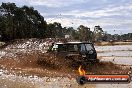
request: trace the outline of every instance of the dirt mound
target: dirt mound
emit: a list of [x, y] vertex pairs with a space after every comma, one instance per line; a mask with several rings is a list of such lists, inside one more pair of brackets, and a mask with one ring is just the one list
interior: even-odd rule
[[[25, 65], [33, 66], [39, 63], [39, 66], [40, 64], [40, 62], [38, 60], [39, 58], [39, 60], [43, 59], [43, 61], [41, 61], [41, 65], [43, 64], [43, 66], [48, 67], [54, 68], [52, 69], [66, 67], [71, 65], [72, 61], [73, 60], [68, 60], [64, 58], [52, 58], [55, 56], [48, 56], [48, 54], [46, 58], [43, 54], [45, 54], [49, 48], [52, 44], [52, 43], [62, 41], [60, 42], [64, 42], [67, 40], [61, 39], [53, 39], [55, 38], [51, 39], [52, 38], [44, 39], [37, 39], [33, 38], [35, 39], [24, 39], [16, 40], [12, 42], [3, 49], [0, 52], [1, 55], [0, 56], [1, 59], [10, 59], [15, 61], [13, 62], [18, 62], [15, 64], [16, 66], [20, 65], [20, 66], [22, 65], [27, 66]], [[32, 63], [32, 64], [30, 63], [31, 61]], [[18, 63], [18, 65], [16, 64]], [[68, 65], [69, 63], [70, 65]]]
[[[56, 69], [57, 70], [62, 70], [66, 67], [64, 66], [68, 66], [67, 63], [72, 62], [68, 60], [64, 60], [61, 58], [54, 58], [53, 60], [52, 56], [45, 59], [45, 61], [43, 61], [43, 65], [38, 64], [38, 59], [40, 58], [44, 58], [43, 54], [46, 52], [49, 47], [53, 42], [59, 41], [61, 40], [49, 39], [22, 39], [20, 40], [16, 40], [9, 44], [4, 48], [3, 47], [0, 51], [0, 67], [3, 69], [7, 69], [11, 71], [15, 71], [14, 70], [19, 72], [19, 71], [23, 73], [30, 73], [41, 74], [41, 71], [43, 75], [46, 75], [48, 71], [55, 70], [51, 73], [54, 73]], [[45, 72], [45, 69], [49, 69], [47, 70]], [[66, 70], [65, 71], [66, 73]]]
[[47, 52], [46, 51], [50, 45], [54, 42], [55, 42], [55, 39], [50, 39], [52, 38], [46, 39], [37, 39], [33, 38], [35, 39], [26, 39], [16, 40], [12, 42], [10, 43], [12, 44], [10, 44], [4, 48], [8, 50], [9, 49], [18, 49], [31, 50], [33, 51], [38, 50], [43, 52]]
[[34, 38], [32, 39], [22, 39], [16, 40], [9, 42], [7, 42], [9, 43], [4, 45], [7, 45], [3, 47], [5, 48], [1, 48], [0, 51], [0, 58], [8, 58], [13, 59], [21, 57], [23, 57], [23, 54], [28, 54], [30, 55], [34, 53], [34, 52], [39, 53], [44, 53], [48, 50], [49, 46], [51, 46], [53, 42], [62, 41], [64, 40], [62, 39], [56, 39], [52, 38], [54, 39], [50, 38], [44, 39], [38, 39]]

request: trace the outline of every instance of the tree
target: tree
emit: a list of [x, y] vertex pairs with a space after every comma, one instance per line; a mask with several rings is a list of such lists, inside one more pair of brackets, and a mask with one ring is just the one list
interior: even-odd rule
[[14, 4], [16, 3], [2, 3], [2, 5], [0, 7], [0, 21], [1, 19], [0, 24], [0, 30], [2, 38], [2, 40], [6, 41], [14, 39], [29, 38], [46, 38], [47, 24], [45, 20], [44, 22], [44, 17], [40, 15], [36, 9], [35, 11], [33, 7], [24, 6], [22, 7], [18, 7]]
[[91, 41], [92, 39], [92, 31], [89, 30], [91, 29], [82, 25], [81, 25], [77, 28], [79, 36], [79, 40], [84, 41]]
[[72, 32], [71, 36], [72, 34], [72, 39], [75, 40], [79, 40], [79, 32], [76, 30], [72, 31]]
[[47, 29], [47, 31], [48, 37], [55, 38], [64, 38], [64, 30], [63, 32], [64, 28], [62, 28], [61, 24], [57, 22], [55, 22], [53, 23], [48, 24]]
[[95, 26], [94, 29], [94, 40], [97, 41], [102, 41], [102, 37], [104, 36], [104, 32], [100, 26]]
[[1, 25], [2, 37], [4, 39], [5, 39], [9, 40], [14, 38], [15, 36], [14, 23], [14, 17], [13, 19], [14, 14], [13, 14], [17, 7], [16, 7], [15, 3], [2, 3], [1, 8], [0, 6], [1, 11], [0, 9], [1, 13], [4, 13], [0, 16], [2, 16], [2, 24], [0, 24]]

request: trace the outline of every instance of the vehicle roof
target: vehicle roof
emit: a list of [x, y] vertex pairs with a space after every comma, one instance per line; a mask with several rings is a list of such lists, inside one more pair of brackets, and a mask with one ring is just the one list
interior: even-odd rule
[[58, 42], [54, 44], [77, 44], [86, 43], [91, 44], [93, 43], [87, 42], [63, 42], [65, 43], [61, 42]]

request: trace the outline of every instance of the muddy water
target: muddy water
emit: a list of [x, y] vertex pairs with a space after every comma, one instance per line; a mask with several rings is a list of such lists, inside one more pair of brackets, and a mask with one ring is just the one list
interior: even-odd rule
[[108, 61], [118, 64], [128, 65], [132, 65], [132, 57], [101, 57], [101, 61]]
[[118, 51], [116, 50], [122, 51], [126, 50], [127, 51], [132, 50], [132, 45], [115, 45], [113, 46], [95, 46], [96, 50], [99, 51]]
[[99, 51], [98, 56], [98, 57], [102, 57], [99, 59], [102, 61], [110, 61], [117, 64], [132, 65], [132, 45], [116, 45], [114, 46], [95, 46], [95, 47], [97, 51], [98, 53]]

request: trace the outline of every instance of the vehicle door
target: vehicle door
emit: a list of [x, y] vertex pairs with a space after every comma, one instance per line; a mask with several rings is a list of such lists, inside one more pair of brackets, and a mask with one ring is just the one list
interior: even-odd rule
[[70, 57], [70, 58], [75, 60], [78, 61], [79, 59], [80, 54], [79, 53], [79, 49], [78, 44], [68, 44], [67, 47], [67, 52], [68, 52], [67, 56]]
[[66, 44], [58, 44], [57, 52], [55, 52], [55, 56], [58, 58], [62, 59], [66, 58], [67, 54], [67, 49]]

